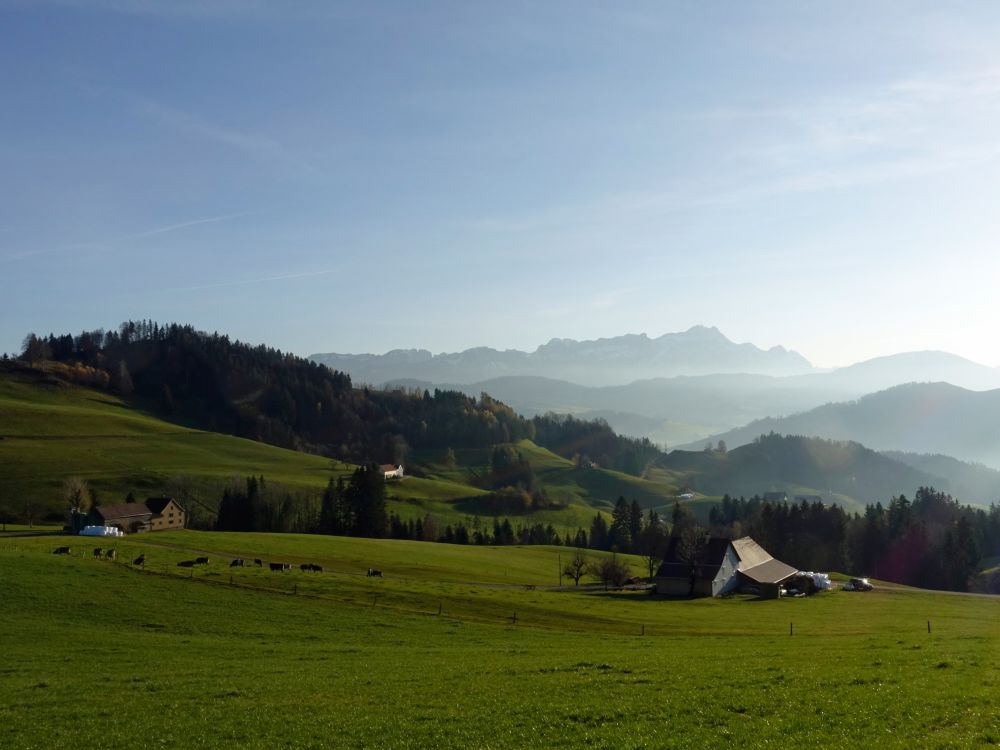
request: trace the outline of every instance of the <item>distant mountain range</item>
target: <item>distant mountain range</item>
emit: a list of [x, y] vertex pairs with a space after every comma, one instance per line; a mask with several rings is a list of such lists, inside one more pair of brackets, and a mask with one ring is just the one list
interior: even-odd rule
[[[802, 356], [779, 347], [766, 351], [749, 344], [735, 344], [714, 328], [699, 327], [653, 339], [641, 335], [582, 342], [557, 339], [532, 353], [476, 348], [461, 353], [433, 355], [425, 350], [399, 350], [383, 355], [316, 354], [311, 359], [349, 373], [355, 382], [389, 387], [448, 388], [475, 395], [485, 391], [528, 416], [547, 412], [568, 413], [586, 419], [603, 418], [620, 434], [647, 437], [667, 447], [695, 444], [758, 420], [806, 412], [825, 404], [855, 400], [873, 392], [912, 382], [945, 382], [971, 390], [1000, 388], [1000, 371], [942, 351], [911, 352], [882, 357], [831, 371], [817, 371]], [[760, 434], [761, 424], [735, 438], [735, 446]], [[995, 463], [991, 453], [971, 453], [960, 456]], [[930, 453], [937, 450], [922, 444], [912, 449]], [[882, 447], [910, 450], [907, 446], [877, 444]], [[837, 433], [828, 437], [854, 437]]]
[[585, 341], [554, 339], [530, 352], [479, 347], [456, 353], [433, 354], [423, 349], [394, 350], [382, 355], [322, 353], [311, 355], [310, 359], [349, 374], [355, 382], [374, 385], [405, 378], [439, 383], [468, 384], [503, 376], [540, 376], [593, 386], [623, 384], [645, 378], [734, 373], [789, 375], [812, 372], [814, 368], [802, 355], [779, 346], [766, 350], [749, 343], [734, 343], [714, 327], [695, 326], [684, 332], [668, 333], [656, 338], [635, 334]]

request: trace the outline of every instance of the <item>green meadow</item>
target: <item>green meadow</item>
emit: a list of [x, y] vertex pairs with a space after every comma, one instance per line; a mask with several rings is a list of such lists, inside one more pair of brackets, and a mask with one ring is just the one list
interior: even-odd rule
[[[329, 479], [347, 475], [355, 468], [346, 463], [166, 421], [108, 393], [67, 383], [54, 377], [14, 370], [0, 370], [0, 505], [7, 503], [19, 519], [29, 505], [36, 520], [61, 518], [65, 510], [62, 485], [68, 477], [86, 478], [103, 504], [121, 502], [130, 491], [137, 496], [186, 493], [208, 512], [213, 512], [225, 485], [249, 475], [265, 476], [269, 483], [291, 492], [319, 492]], [[658, 471], [650, 480], [602, 469], [578, 469], [572, 462], [526, 440], [518, 444], [558, 508], [536, 511], [511, 520], [554, 525], [562, 533], [588, 527], [596, 510], [609, 510], [619, 496], [638, 500], [643, 507], [668, 508], [677, 492], [669, 472]], [[441, 523], [466, 522], [477, 513], [475, 498], [485, 493], [476, 483], [488, 470], [488, 451], [459, 450], [459, 466], [444, 466], [442, 453], [427, 452], [413, 456], [428, 467], [426, 475], [388, 484], [389, 509], [408, 519], [433, 514]]]
[[[0, 539], [0, 644], [0, 746], [14, 748], [252, 747], [608, 747], [972, 747], [1000, 742], [995, 702], [1000, 695], [1000, 602], [991, 598], [885, 590], [860, 595], [835, 590], [806, 599], [670, 600], [639, 592], [556, 586], [560, 548], [480, 548], [380, 540], [184, 531], [131, 537], [121, 540], [8, 536]], [[324, 573], [228, 567], [234, 555], [324, 566]], [[92, 559], [91, 548], [112, 545], [118, 550], [118, 562]], [[187, 569], [175, 564], [198, 555], [210, 556], [210, 565]], [[58, 543], [74, 546], [70, 557], [50, 554]], [[127, 562], [140, 552], [147, 556], [144, 571]], [[368, 566], [382, 569], [383, 579], [365, 577]]]

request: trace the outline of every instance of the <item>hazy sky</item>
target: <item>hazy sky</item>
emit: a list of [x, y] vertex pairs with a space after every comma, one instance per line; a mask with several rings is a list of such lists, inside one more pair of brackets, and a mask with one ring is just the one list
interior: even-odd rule
[[630, 332], [657, 335], [700, 323], [717, 326], [732, 339], [795, 348], [820, 366], [839, 365], [894, 351], [937, 347], [1000, 366], [1000, 43], [1000, 3], [832, 3], [287, 2], [223, 0], [0, 0], [0, 350], [15, 351], [25, 333], [115, 326], [128, 317], [184, 322], [293, 351], [381, 352], [402, 346], [448, 351], [479, 345], [532, 349], [552, 337], [593, 338]]

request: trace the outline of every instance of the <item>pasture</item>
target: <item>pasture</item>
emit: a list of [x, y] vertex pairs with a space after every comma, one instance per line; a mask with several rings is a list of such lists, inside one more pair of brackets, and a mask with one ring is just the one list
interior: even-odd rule
[[[245, 534], [208, 534], [186, 531], [131, 537], [120, 541], [46, 537], [0, 539], [0, 635], [5, 657], [0, 669], [0, 745], [7, 747], [395, 747], [652, 747], [805, 746], [966, 747], [1000, 742], [1000, 723], [992, 707], [1000, 693], [1000, 602], [994, 599], [908, 591], [832, 592], [801, 600], [664, 600], [644, 593], [552, 588], [560, 548], [478, 548], [373, 540]], [[233, 556], [294, 563], [291, 571], [228, 567]], [[92, 547], [117, 546], [119, 562], [92, 559]], [[186, 570], [175, 563], [207, 555], [212, 562]], [[145, 572], [125, 563], [141, 552], [147, 557]], [[73, 545], [71, 556], [51, 555], [56, 543]], [[297, 570], [305, 562], [323, 565], [323, 574]], [[384, 580], [363, 575], [371, 565], [385, 571]]]
[[[318, 494], [330, 479], [349, 475], [355, 466], [330, 459], [168, 421], [110, 393], [67, 383], [44, 373], [0, 368], [0, 517], [22, 519], [28, 508], [36, 521], [61, 519], [64, 513], [63, 484], [70, 477], [85, 478], [104, 504], [120, 503], [130, 491], [138, 497], [167, 493], [184, 500], [190, 511], [204, 518], [213, 515], [224, 487], [247, 476], [265, 476], [270, 486], [287, 492]], [[551, 524], [562, 534], [589, 527], [596, 509], [609, 510], [619, 495], [639, 500], [643, 507], [666, 507], [672, 502], [675, 487], [661, 475], [655, 482], [604, 470], [581, 471], [556, 454], [525, 441], [518, 445], [535, 468], [540, 480], [561, 507], [514, 517], [511, 522]], [[387, 484], [388, 509], [409, 520], [431, 514], [442, 524], [468, 522], [475, 511], [475, 498], [486, 493], [474, 483], [488, 468], [487, 451], [460, 451], [463, 466], [453, 469], [433, 463], [441, 458], [432, 452], [418, 457], [432, 464], [427, 476]]]

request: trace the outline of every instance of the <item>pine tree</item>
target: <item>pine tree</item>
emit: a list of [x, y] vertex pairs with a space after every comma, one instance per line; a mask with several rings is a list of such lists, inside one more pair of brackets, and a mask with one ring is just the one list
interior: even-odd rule
[[612, 522], [610, 530], [610, 544], [612, 549], [623, 552], [628, 552], [631, 547], [632, 538], [630, 532], [630, 528], [631, 514], [629, 506], [623, 496], [619, 498], [612, 512]]

